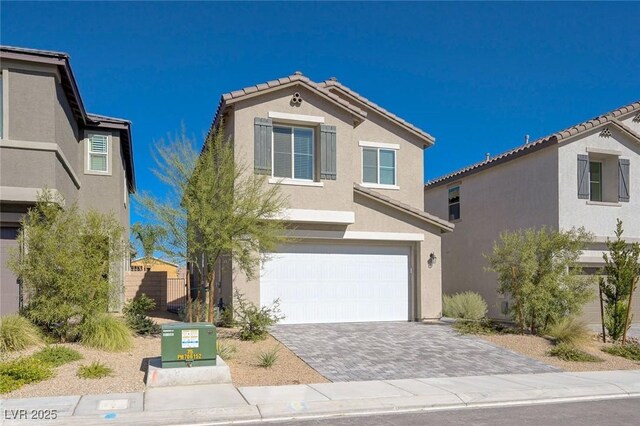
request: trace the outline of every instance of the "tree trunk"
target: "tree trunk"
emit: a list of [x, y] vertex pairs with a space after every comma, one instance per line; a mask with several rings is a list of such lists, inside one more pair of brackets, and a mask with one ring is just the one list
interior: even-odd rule
[[635, 286], [636, 286], [638, 280], [637, 276], [633, 281], [630, 290], [629, 298], [626, 313], [623, 331], [622, 344], [624, 345], [626, 341], [627, 331], [629, 325], [628, 324], [630, 316], [630, 312], [632, 307], [632, 298]]
[[189, 263], [187, 263], [186, 280], [186, 316], [187, 322], [192, 322], [192, 312], [191, 295], [191, 291], [190, 272]]
[[604, 320], [604, 305], [602, 288], [603, 282], [602, 284], [602, 280], [599, 284], [599, 291], [600, 307], [601, 319], [602, 331], [602, 335], [603, 343], [606, 343], [605, 318]]
[[216, 275], [215, 270], [215, 266], [214, 266], [210, 275], [208, 286], [209, 293], [208, 294], [208, 311], [207, 322], [214, 324], [214, 304], [215, 280]]

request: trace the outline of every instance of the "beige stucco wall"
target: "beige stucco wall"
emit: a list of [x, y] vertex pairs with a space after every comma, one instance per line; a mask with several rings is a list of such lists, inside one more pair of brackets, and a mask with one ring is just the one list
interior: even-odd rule
[[448, 215], [448, 188], [460, 185], [461, 219], [455, 222], [455, 231], [443, 235], [442, 242], [443, 293], [450, 294], [470, 290], [480, 293], [488, 303], [490, 317], [503, 318], [500, 307], [502, 299], [497, 293], [496, 274], [483, 270], [488, 265], [483, 254], [492, 252], [493, 242], [499, 239], [500, 231], [515, 230], [546, 225], [553, 228], [558, 228], [558, 163], [557, 148], [550, 147], [463, 178], [456, 182], [425, 190], [425, 210], [445, 219]]
[[[436, 318], [441, 315], [441, 263], [437, 262], [431, 268], [427, 268], [427, 260], [432, 252], [440, 259], [440, 229], [361, 195], [354, 194], [353, 183], [361, 183], [361, 153], [360, 140], [372, 142], [397, 144], [401, 146], [397, 154], [397, 183], [399, 190], [373, 189], [378, 192], [421, 209], [423, 197], [422, 188], [422, 143], [405, 131], [378, 118], [353, 126], [353, 115], [301, 86], [284, 89], [236, 103], [226, 122], [234, 141], [236, 160], [253, 169], [254, 117], [267, 118], [270, 111], [324, 117], [324, 124], [336, 126], [337, 154], [337, 180], [322, 180], [324, 187], [278, 185], [287, 199], [289, 208], [298, 209], [349, 211], [355, 213], [355, 223], [350, 225], [294, 225], [297, 236], [309, 230], [330, 232], [332, 237], [320, 235], [311, 241], [318, 243], [401, 246], [410, 248], [413, 271], [411, 297], [411, 319]], [[255, 303], [260, 303], [260, 289], [259, 276], [252, 280], [232, 268], [223, 268], [222, 295], [225, 303], [229, 303], [232, 286], [244, 293], [247, 298]], [[424, 241], [345, 240], [338, 235], [349, 231], [416, 233], [424, 235]], [[300, 92], [303, 100], [301, 105], [292, 106], [290, 102], [293, 92]], [[311, 240], [297, 238], [298, 242]], [[315, 134], [318, 143], [318, 127]]]
[[[4, 96], [8, 96], [8, 111], [9, 139], [32, 141], [55, 142], [55, 113], [56, 91], [56, 79], [53, 68], [46, 74], [45, 69], [37, 71], [25, 71], [11, 67], [8, 74], [8, 93]], [[3, 67], [11, 65], [3, 63]]]

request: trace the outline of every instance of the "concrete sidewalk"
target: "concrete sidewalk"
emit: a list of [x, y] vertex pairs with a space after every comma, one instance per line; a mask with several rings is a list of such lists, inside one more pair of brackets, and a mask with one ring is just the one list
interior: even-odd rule
[[447, 409], [635, 397], [640, 396], [640, 370], [573, 373], [547, 373], [375, 381], [324, 383], [320, 384], [237, 388], [232, 385], [205, 385], [148, 389], [143, 393], [94, 395], [0, 400], [0, 413], [3, 425], [45, 423], [36, 417], [56, 412], [57, 419], [49, 422], [55, 424], [130, 424], [143, 425], [210, 424], [237, 422], [254, 422], [270, 420], [391, 412]]

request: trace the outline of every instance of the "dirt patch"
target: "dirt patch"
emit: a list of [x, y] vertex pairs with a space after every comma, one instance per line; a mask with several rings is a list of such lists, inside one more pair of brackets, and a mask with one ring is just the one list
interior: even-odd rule
[[[77, 343], [70, 343], [62, 345], [78, 350], [84, 359], [58, 367], [54, 378], [38, 383], [26, 385], [15, 391], [0, 395], [0, 398], [18, 398], [88, 394], [139, 392], [145, 389], [144, 378], [148, 359], [159, 356], [161, 347], [161, 337], [135, 337], [132, 349], [126, 352], [111, 353], [85, 347]], [[237, 336], [237, 330], [218, 328], [218, 337], [223, 344], [235, 346], [237, 350], [231, 359], [227, 361], [230, 367], [233, 383], [238, 386], [299, 384], [328, 382], [325, 378], [310, 367], [287, 348], [270, 336], [265, 340], [254, 343], [240, 341]], [[100, 379], [83, 379], [76, 376], [77, 368], [83, 364], [88, 364], [95, 361], [102, 362], [113, 370], [113, 376]], [[259, 367], [258, 355], [263, 351], [269, 350], [278, 346], [278, 361], [270, 368]], [[171, 315], [163, 314], [153, 318], [159, 323], [175, 322], [178, 318]], [[17, 354], [11, 354], [10, 358], [30, 355], [39, 349], [37, 347]]]
[[523, 355], [542, 361], [547, 364], [555, 366], [567, 371], [575, 372], [580, 371], [595, 371], [618, 370], [636, 369], [640, 368], [640, 362], [629, 360], [624, 358], [611, 355], [601, 351], [602, 347], [612, 345], [609, 343], [604, 343], [595, 340], [595, 337], [590, 341], [580, 347], [584, 351], [603, 359], [603, 362], [576, 362], [564, 361], [557, 358], [546, 355], [546, 352], [554, 346], [551, 342], [541, 337], [529, 335], [509, 334], [502, 334], [498, 335], [483, 335], [475, 336]]
[[[237, 352], [227, 362], [230, 368], [233, 382], [237, 386], [279, 385], [317, 383], [329, 382], [326, 378], [313, 369], [285, 346], [269, 335], [266, 340], [255, 342], [240, 341], [237, 337], [237, 330], [218, 328], [218, 338], [223, 344], [237, 346]], [[278, 347], [278, 361], [270, 368], [259, 367], [258, 355], [262, 352]]]

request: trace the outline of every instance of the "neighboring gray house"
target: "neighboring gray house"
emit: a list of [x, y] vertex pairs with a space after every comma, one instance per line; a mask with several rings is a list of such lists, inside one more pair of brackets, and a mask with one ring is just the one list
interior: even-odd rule
[[416, 320], [441, 317], [441, 278], [440, 243], [441, 235], [452, 230], [453, 225], [423, 211], [423, 150], [434, 144], [433, 137], [373, 103], [333, 79], [317, 83], [298, 73], [290, 76], [225, 94], [221, 98], [214, 125], [224, 118], [225, 131], [233, 140], [237, 160], [268, 177], [266, 185], [278, 185], [289, 201], [289, 209], [284, 214], [295, 242], [281, 247], [262, 264], [260, 277], [253, 281], [227, 267], [218, 272], [223, 303], [232, 303], [232, 289], [238, 289], [252, 302], [265, 305], [279, 297], [286, 323]]
[[[469, 290], [477, 291], [488, 301], [490, 317], [503, 319], [509, 302], [497, 294], [496, 275], [484, 270], [487, 263], [482, 253], [490, 253], [501, 231], [545, 227], [568, 230], [574, 227], [584, 227], [595, 235], [595, 242], [582, 253], [581, 261], [587, 273], [593, 273], [603, 265], [602, 252], [606, 251], [605, 240], [613, 237], [617, 218], [623, 219], [626, 241], [640, 243], [640, 101], [628, 105], [434, 180], [425, 185], [425, 210], [448, 219], [456, 224], [456, 231], [443, 236], [443, 293], [448, 294]], [[584, 317], [591, 322], [599, 322], [599, 304], [595, 301], [585, 308]]]
[[13, 273], [7, 269], [6, 262], [10, 248], [15, 247], [20, 218], [36, 200], [37, 193], [44, 187], [61, 194], [67, 202], [78, 202], [80, 208], [92, 208], [104, 212], [113, 212], [129, 233], [129, 195], [135, 191], [135, 183], [130, 124], [127, 120], [86, 113], [67, 55], [63, 53], [1, 46], [0, 51], [1, 68], [0, 83], [0, 228], [1, 232], [0, 273], [0, 315], [14, 313], [20, 306], [20, 287]]

